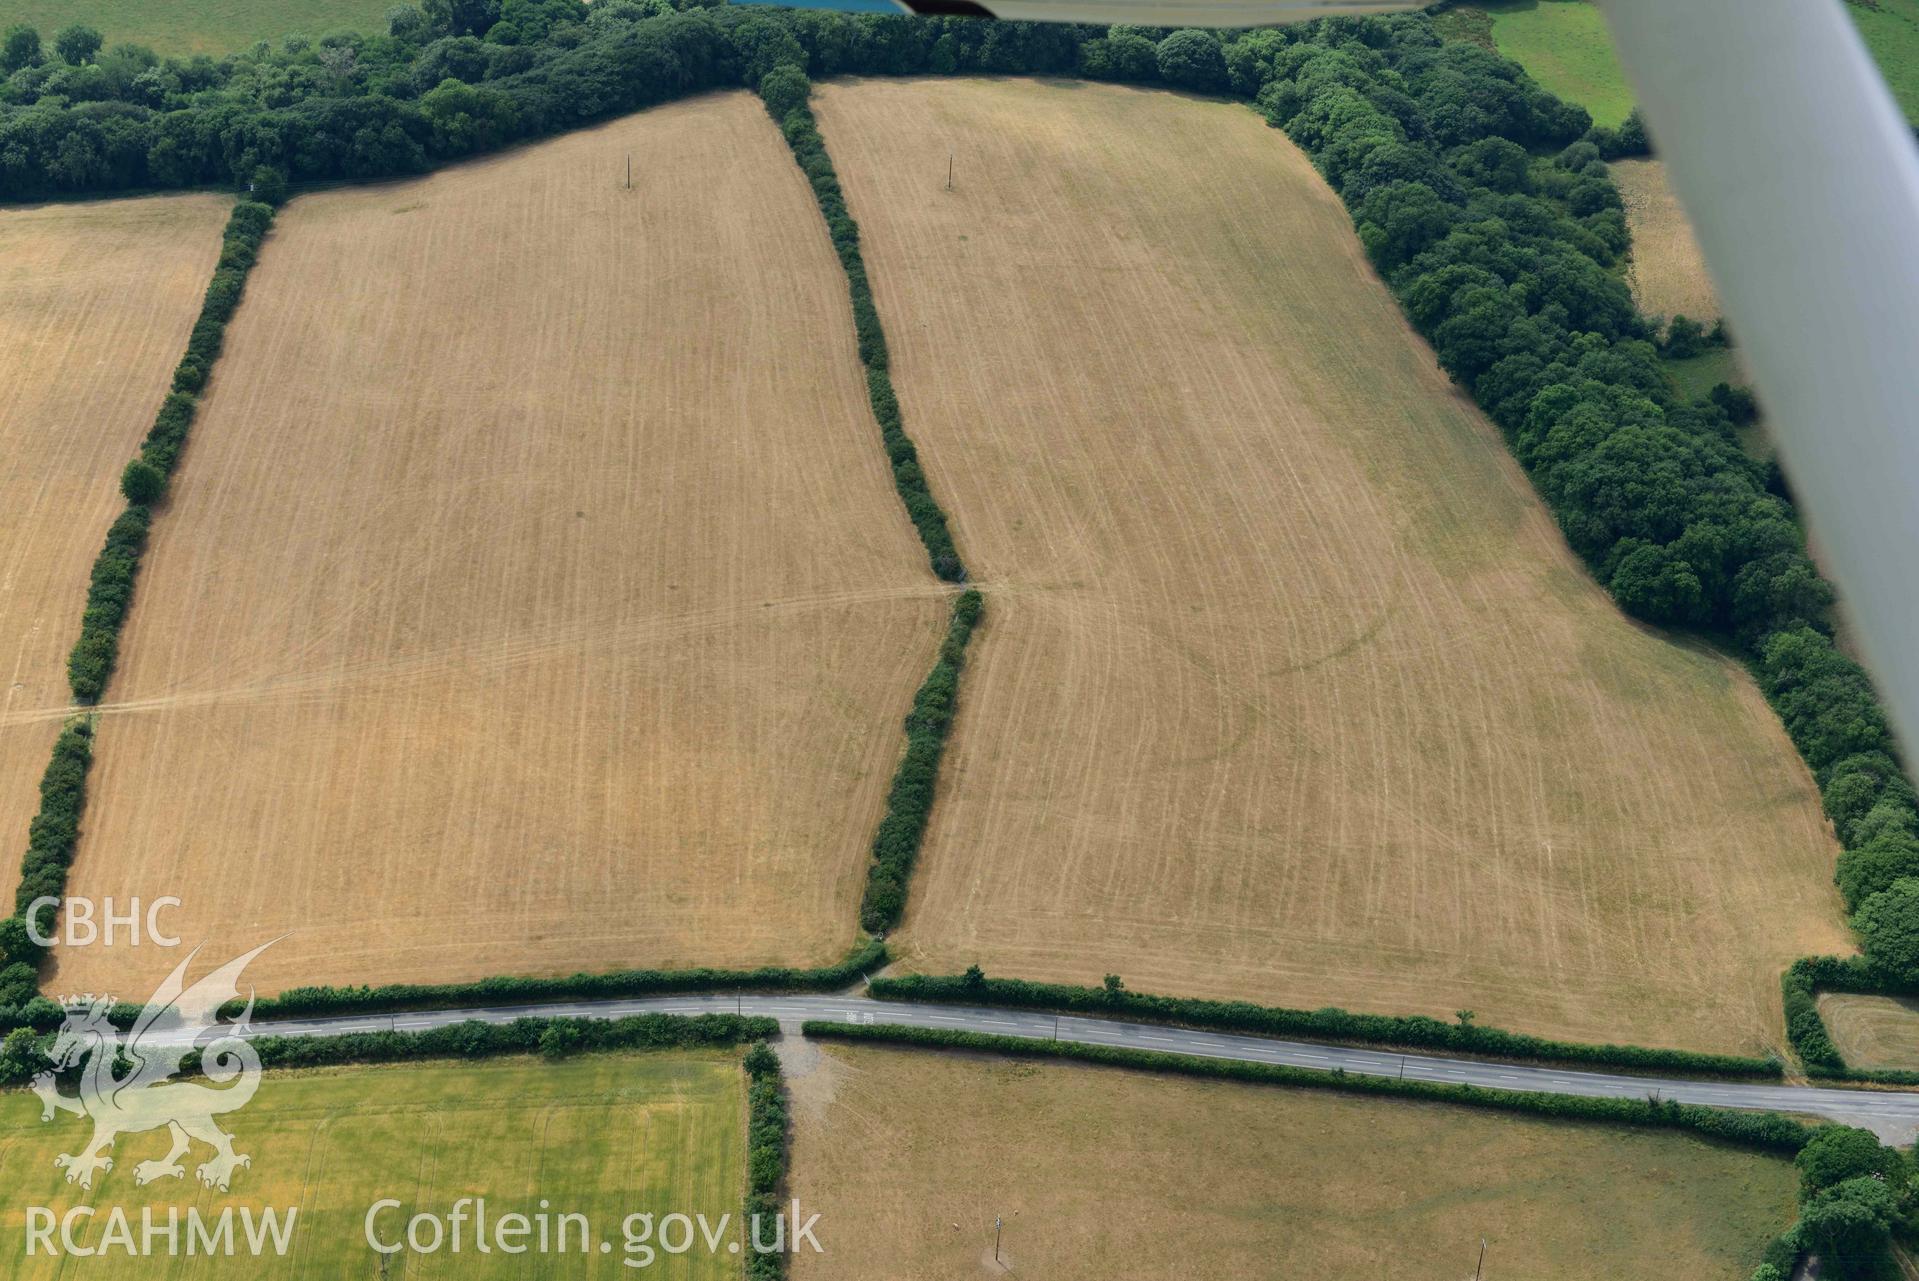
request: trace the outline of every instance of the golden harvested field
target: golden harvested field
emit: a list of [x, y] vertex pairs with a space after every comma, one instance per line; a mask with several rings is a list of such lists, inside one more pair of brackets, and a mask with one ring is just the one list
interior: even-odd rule
[[[290, 931], [249, 973], [263, 991], [308, 982], [451, 981], [496, 974], [679, 964], [825, 963], [850, 945], [871, 832], [903, 740], [899, 722], [931, 663], [948, 607], [892, 489], [856, 362], [845, 281], [799, 171], [757, 99], [739, 93], [678, 104], [416, 181], [309, 195], [287, 207], [263, 252], [149, 555], [106, 711], [72, 893], [182, 897], [179, 933], [224, 955]], [[134, 988], [165, 970], [169, 957], [93, 950], [59, 955], [59, 987]], [[637, 189], [621, 189], [631, 151]]]
[[92, 561], [124, 501], [117, 490], [120, 471], [136, 451], [165, 394], [219, 253], [220, 232], [229, 203], [220, 197], [196, 195], [0, 210], [0, 493], [0, 677], [0, 834], [5, 838], [5, 886], [9, 904], [30, 819], [37, 808], [37, 785], [59, 724], [57, 711], [70, 703], [65, 660], [78, 632]]
[[1835, 1043], [1849, 1065], [1861, 1068], [1919, 1070], [1919, 1000], [1863, 994], [1823, 993], [1818, 996], [1818, 1008]]
[[1069, 1279], [1304, 1276], [1319, 1281], [1471, 1277], [1482, 1237], [1487, 1238], [1486, 1278], [1564, 1279], [1655, 1274], [1732, 1281], [1750, 1274], [1765, 1243], [1795, 1218], [1795, 1174], [1789, 1162], [1684, 1136], [1550, 1122], [1470, 1109], [1055, 1064], [1015, 1063], [877, 1047], [826, 1046], [811, 1071], [795, 1077], [794, 1184], [821, 1221], [822, 1256], [797, 1256], [794, 1281], [900, 1281], [992, 1274], [993, 1217], [1003, 1218], [1002, 1254], [1014, 1274]]
[[1617, 160], [1609, 168], [1624, 201], [1633, 249], [1627, 278], [1642, 312], [1654, 317], [1687, 316], [1709, 326], [1721, 316], [1720, 304], [1691, 225], [1668, 181], [1663, 160]]
[[[913, 968], [1095, 983], [1113, 971], [1138, 990], [1387, 1012], [1476, 1012], [1482, 1022], [1564, 1037], [1742, 1051], [1779, 1042], [1778, 972], [1795, 955], [1849, 946], [1831, 876], [1835, 853], [1810, 776], [1740, 667], [1630, 625], [1581, 569], [1488, 422], [1446, 382], [1367, 264], [1342, 207], [1290, 142], [1241, 106], [1093, 84], [939, 80], [826, 84], [819, 114], [862, 230], [906, 418], [971, 569], [989, 595], [900, 943]], [[948, 146], [957, 150], [956, 190], [943, 191]]]

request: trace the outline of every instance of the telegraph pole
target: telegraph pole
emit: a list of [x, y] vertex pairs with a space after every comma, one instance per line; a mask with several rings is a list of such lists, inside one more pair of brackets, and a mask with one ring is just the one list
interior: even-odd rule
[[1482, 1238], [1478, 1263], [1476, 1267], [1473, 1281], [1480, 1281], [1487, 1245], [1486, 1239]]
[[949, 148], [949, 169], [947, 177], [945, 189], [949, 192], [953, 190], [954, 165], [954, 152]]
[[996, 1214], [995, 1223], [995, 1237], [994, 1260], [997, 1265], [1000, 1261], [1000, 1251], [1002, 1220], [1000, 1216]]
[[632, 188], [632, 157], [629, 151], [626, 160], [626, 189], [630, 191]]

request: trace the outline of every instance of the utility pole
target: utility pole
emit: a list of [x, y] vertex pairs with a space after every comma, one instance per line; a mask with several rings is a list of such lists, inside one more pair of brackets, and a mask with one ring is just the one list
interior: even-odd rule
[[1406, 1058], [1402, 1054], [1399, 1067], [1398, 1079], [1403, 1082], [1406, 1064]]
[[945, 189], [949, 192], [953, 190], [954, 165], [954, 152], [949, 148], [949, 169], [947, 177]]
[[994, 1259], [996, 1264], [1000, 1262], [1000, 1251], [1002, 1220], [1000, 1216], [996, 1215], [995, 1222], [995, 1236]]
[[1057, 1042], [1059, 1038], [1059, 1029], [1060, 1017], [1057, 1013], [1055, 1016], [1055, 1022], [1052, 1039]]
[[626, 167], [626, 189], [630, 191], [632, 188], [632, 157], [630, 151], [627, 155]]
[[1483, 1264], [1486, 1252], [1487, 1242], [1485, 1238], [1482, 1238], [1478, 1263], [1475, 1268], [1474, 1281], [1480, 1281]]

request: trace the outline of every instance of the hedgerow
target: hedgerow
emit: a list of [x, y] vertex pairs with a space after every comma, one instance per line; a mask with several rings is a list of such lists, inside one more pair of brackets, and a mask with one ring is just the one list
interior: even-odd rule
[[887, 961], [885, 945], [868, 939], [837, 964], [818, 968], [769, 967], [747, 970], [701, 968], [678, 970], [627, 970], [549, 978], [527, 977], [494, 977], [466, 983], [437, 985], [407, 984], [348, 987], [309, 986], [293, 988], [255, 1002], [255, 1014], [261, 1018], [289, 1018], [486, 1005], [513, 1005], [565, 1000], [600, 1000], [685, 992], [736, 991], [830, 991], [847, 987]]
[[1821, 990], [1902, 997], [1919, 996], [1919, 982], [1890, 978], [1860, 957], [1811, 957], [1798, 959], [1781, 978], [1789, 1040], [1810, 1077], [1904, 1086], [1919, 1086], [1919, 1070], [1857, 1068], [1846, 1062], [1817, 1009], [1817, 993]]
[[810, 83], [798, 66], [783, 62], [759, 80], [760, 95], [779, 126], [815, 196], [832, 242], [847, 277], [859, 355], [865, 369], [870, 405], [879, 424], [897, 491], [924, 545], [935, 575], [949, 582], [965, 582], [965, 570], [952, 539], [945, 514], [933, 498], [914, 446], [904, 430], [898, 402], [890, 381], [887, 346], [860, 249], [858, 225], [849, 213], [838, 179], [808, 103]]
[[[728, 1014], [694, 1015], [644, 1014], [613, 1019], [528, 1017], [498, 1024], [472, 1020], [419, 1031], [387, 1031], [311, 1037], [263, 1036], [249, 1038], [265, 1068], [286, 1068], [537, 1053], [561, 1057], [581, 1052], [623, 1049], [679, 1049], [729, 1046], [777, 1034], [777, 1020]], [[197, 1068], [197, 1058], [189, 1057], [184, 1066], [188, 1072]]]
[[807, 1037], [1066, 1061], [1251, 1083], [1410, 1099], [1531, 1115], [1558, 1121], [1676, 1130], [1793, 1159], [1800, 1175], [1800, 1219], [1766, 1245], [1752, 1281], [1788, 1281], [1802, 1253], [1815, 1252], [1833, 1275], [1852, 1281], [1888, 1276], [1890, 1239], [1919, 1240], [1919, 1180], [1905, 1151], [1884, 1145], [1869, 1131], [1832, 1124], [1811, 1126], [1776, 1113], [1733, 1110], [1648, 1097], [1635, 1099], [1582, 1096], [1433, 1082], [1074, 1042], [900, 1025], [807, 1021], [802, 1028]]
[[[131, 604], [135, 580], [151, 526], [152, 504], [160, 500], [194, 417], [197, 393], [220, 350], [226, 326], [243, 295], [245, 280], [275, 214], [270, 206], [242, 201], [231, 212], [223, 237], [221, 253], [174, 380], [137, 457], [123, 471], [121, 485], [129, 505], [111, 525], [92, 569], [80, 633], [67, 661], [70, 687], [77, 702], [94, 703], [104, 691], [116, 659], [119, 633]], [[63, 896], [85, 802], [85, 781], [91, 758], [92, 722], [84, 718], [69, 723], [59, 736], [41, 785], [41, 807], [31, 825], [16, 895], [15, 915], [0, 921], [0, 1026], [43, 1025], [58, 1018], [58, 1008], [34, 995], [42, 949], [32, 941], [21, 918], [33, 900]], [[45, 908], [40, 923], [42, 935], [51, 934], [56, 909]]]
[[[777, 1035], [776, 1019], [726, 1014], [696, 1015], [645, 1014], [611, 1019], [526, 1017], [499, 1024], [473, 1020], [417, 1031], [390, 1030], [323, 1036], [248, 1036], [263, 1067], [282, 1069], [537, 1053], [556, 1058], [582, 1052], [624, 1049], [681, 1049], [732, 1046]], [[32, 1046], [9, 1037], [0, 1060], [0, 1085], [20, 1085], [47, 1066], [35, 1041]], [[182, 1073], [192, 1075], [200, 1070], [200, 1053], [194, 1050], [182, 1061]]]
[[40, 784], [40, 807], [29, 828], [28, 850], [22, 864], [21, 877], [16, 893], [16, 913], [23, 914], [31, 901], [44, 896], [58, 897], [63, 891], [76, 844], [86, 795], [86, 780], [91, 761], [93, 726], [92, 717], [78, 717], [68, 723], [59, 734]]
[[861, 909], [861, 927], [876, 934], [895, 927], [905, 906], [907, 887], [935, 797], [940, 762], [952, 721], [965, 650], [983, 610], [981, 593], [970, 589], [956, 597], [948, 631], [933, 669], [920, 687], [904, 723], [907, 743], [887, 798], [886, 810], [874, 837], [871, 863]]
[[1816, 992], [1800, 961], [1791, 966], [1781, 978], [1783, 1007], [1788, 1040], [1804, 1068], [1813, 1075], [1844, 1074], [1848, 1067], [1829, 1035], [1817, 1008]]
[[[773, 966], [749, 970], [702, 968], [678, 970], [628, 970], [550, 978], [495, 977], [454, 985], [397, 984], [347, 987], [313, 986], [290, 988], [276, 996], [256, 998], [252, 1009], [255, 1019], [288, 1019], [473, 1007], [527, 1005], [557, 1001], [590, 1001], [697, 992], [833, 991], [848, 987], [888, 961], [884, 943], [867, 939], [838, 964], [812, 969]], [[19, 1026], [47, 1029], [62, 1019], [61, 1007], [42, 996], [20, 1006], [0, 1005], [0, 1031]], [[115, 1008], [111, 1018], [119, 1026], [131, 1026], [141, 1007], [130, 1004]], [[0, 923], [0, 945], [13, 937], [17, 917]], [[223, 1012], [231, 1018], [241, 1009], [237, 1001]]]
[[[782, 1198], [788, 1167], [790, 1126], [782, 1070], [777, 1056], [763, 1039], [748, 1051], [742, 1063], [748, 1075], [747, 1185], [744, 1220], [748, 1234], [753, 1233], [755, 1220], [770, 1221], [783, 1211]], [[786, 1252], [747, 1251], [746, 1270], [747, 1281], [778, 1281], [788, 1273]]]
[[910, 976], [873, 979], [869, 994], [884, 999], [1009, 1006], [1193, 1027], [1494, 1057], [1740, 1077], [1779, 1077], [1783, 1066], [1776, 1060], [1632, 1046], [1564, 1042], [1483, 1026], [1469, 1020], [1450, 1023], [1427, 1017], [1358, 1014], [1335, 1008], [1307, 1010], [1262, 1006], [1242, 1001], [1216, 1001], [1136, 993], [1117, 983], [1098, 988], [985, 977], [976, 970], [964, 976]]
[[1600, 1098], [1419, 1081], [1228, 1059], [1206, 1058], [1123, 1047], [1036, 1039], [935, 1028], [809, 1021], [802, 1028], [808, 1038], [854, 1040], [993, 1053], [1024, 1058], [1052, 1058], [1205, 1077], [1447, 1102], [1562, 1119], [1688, 1130], [1723, 1141], [1788, 1155], [1802, 1150], [1814, 1128], [1775, 1113], [1733, 1111], [1655, 1099]]
[[[78, 717], [68, 722], [57, 736], [50, 760], [40, 783], [40, 804], [28, 830], [28, 844], [16, 890], [14, 914], [0, 921], [0, 1026], [28, 1005], [43, 1019], [52, 1011], [49, 1003], [35, 1000], [43, 949], [31, 938], [25, 917], [30, 904], [43, 897], [58, 898], [63, 895], [78, 836], [86, 795], [86, 781], [91, 762], [93, 723], [91, 717]], [[50, 935], [55, 912], [44, 905], [37, 916], [42, 937]]]
[[129, 609], [151, 521], [151, 505], [160, 501], [194, 418], [198, 394], [220, 352], [226, 328], [244, 292], [245, 281], [275, 214], [271, 206], [243, 201], [234, 207], [224, 232], [222, 250], [184, 354], [175, 371], [171, 392], [166, 396], [138, 456], [126, 466], [121, 486], [130, 506], [113, 524], [93, 568], [79, 638], [69, 656], [69, 684], [77, 702], [92, 703], [102, 696], [116, 660], [119, 634]]

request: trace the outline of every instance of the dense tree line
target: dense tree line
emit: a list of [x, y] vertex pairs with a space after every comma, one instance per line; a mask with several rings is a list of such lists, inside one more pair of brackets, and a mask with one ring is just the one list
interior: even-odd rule
[[605, 0], [590, 6], [571, 0], [431, 0], [393, 10], [385, 33], [333, 33], [316, 40], [293, 38], [222, 58], [161, 58], [141, 47], [117, 43], [76, 63], [32, 49], [0, 84], [0, 198], [248, 182], [259, 166], [274, 166], [296, 182], [395, 176], [706, 89], [757, 84], [767, 71], [788, 62], [824, 76], [843, 72], [1073, 71], [1079, 40], [1078, 29], [944, 20], [874, 19], [819, 12], [759, 12], [648, 0]]
[[1627, 612], [1649, 622], [1722, 636], [1743, 650], [1815, 776], [1844, 848], [1838, 873], [1870, 964], [1888, 977], [1919, 982], [1919, 878], [1919, 812], [1867, 674], [1831, 643], [1831, 592], [1808, 557], [1797, 519], [1766, 468], [1741, 451], [1733, 430], [1741, 406], [1727, 394], [1683, 401], [1664, 375], [1653, 338], [1616, 269], [1628, 246], [1619, 197], [1603, 166], [1601, 142], [1583, 113], [1543, 94], [1514, 66], [1472, 45], [1441, 43], [1421, 18], [1325, 21], [1301, 30], [1253, 33], [1228, 46], [1229, 66], [1245, 62], [1235, 46], [1262, 48], [1258, 106], [1305, 148], [1351, 209], [1363, 243], [1445, 368], [1495, 419], [1576, 550]]
[[1825, 1269], [1845, 1279], [1892, 1278], [1902, 1275], [1888, 1247], [1895, 1235], [1908, 1242], [1919, 1236], [1919, 1177], [1907, 1152], [1884, 1146], [1869, 1130], [1831, 1124], [1815, 1130], [1794, 1159], [1800, 1176], [1799, 1193], [1800, 1220], [1771, 1248], [1751, 1281], [1788, 1281], [1800, 1251], [1816, 1251]]
[[1182, 1026], [1507, 1058], [1722, 1076], [1778, 1078], [1783, 1066], [1776, 1060], [1634, 1046], [1564, 1042], [1480, 1025], [1466, 1012], [1453, 1024], [1429, 1017], [1358, 1014], [1334, 1007], [1306, 1010], [1132, 992], [1115, 979], [1100, 988], [991, 978], [975, 967], [962, 976], [908, 975], [873, 979], [870, 992], [879, 999], [997, 1005], [1094, 1015]]

